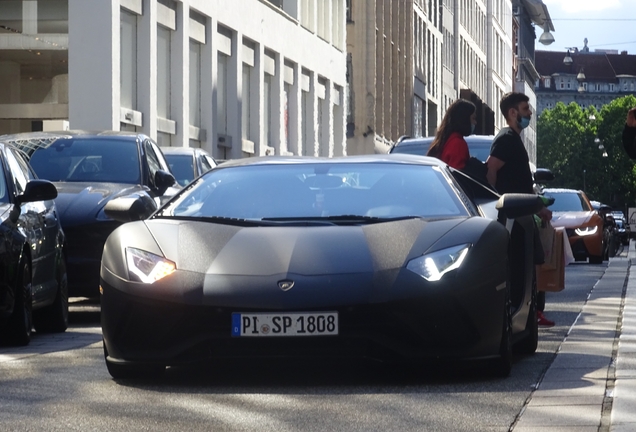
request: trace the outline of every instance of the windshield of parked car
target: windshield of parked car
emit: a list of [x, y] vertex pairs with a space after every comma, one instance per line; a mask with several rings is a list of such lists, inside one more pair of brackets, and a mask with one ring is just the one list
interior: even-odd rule
[[440, 168], [431, 166], [378, 163], [307, 163], [303, 164], [282, 164], [241, 166], [215, 169], [198, 179], [163, 210], [160, 216], [235, 218], [241, 219], [294, 218], [330, 218], [353, 215], [362, 217], [397, 218], [410, 216], [427, 218], [442, 217], [467, 216], [468, 212]]
[[170, 169], [176, 180], [181, 186], [185, 186], [194, 179], [194, 161], [193, 156], [185, 154], [186, 155], [174, 154], [164, 154]]
[[141, 175], [137, 142], [105, 138], [90, 138], [60, 139], [55, 141], [47, 147], [35, 150], [31, 156], [30, 163], [39, 178], [57, 182], [61, 181], [72, 182], [102, 182], [139, 184]]
[[571, 212], [590, 211], [592, 210], [586, 199], [580, 194], [576, 192], [545, 192], [545, 196], [552, 197], [556, 200], [549, 208], [554, 212]]
[[9, 196], [7, 191], [7, 187], [5, 174], [1, 163], [0, 164], [0, 203], [10, 203]]

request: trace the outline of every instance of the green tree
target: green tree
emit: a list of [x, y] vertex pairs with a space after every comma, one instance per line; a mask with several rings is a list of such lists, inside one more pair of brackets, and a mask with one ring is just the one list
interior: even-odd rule
[[621, 140], [621, 136], [627, 112], [631, 107], [636, 106], [636, 97], [626, 96], [615, 100], [601, 108], [600, 113], [593, 107], [584, 110], [576, 103], [565, 104], [559, 103], [552, 109], [544, 111], [538, 119], [537, 140], [537, 166], [551, 169], [555, 175], [555, 179], [549, 186], [584, 190], [590, 199], [600, 201], [621, 209], [636, 204], [636, 171], [634, 164], [624, 152]]

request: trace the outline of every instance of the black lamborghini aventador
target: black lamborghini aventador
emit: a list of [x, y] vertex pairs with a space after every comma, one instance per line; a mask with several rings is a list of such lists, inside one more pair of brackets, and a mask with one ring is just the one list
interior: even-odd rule
[[[227, 162], [194, 181], [152, 216], [141, 199], [117, 199], [106, 205], [106, 215], [127, 222], [110, 234], [104, 249], [101, 270], [101, 314], [106, 364], [111, 375], [116, 378], [160, 373], [168, 366], [210, 358], [297, 356], [354, 356], [382, 359], [482, 359], [501, 376], [510, 372], [513, 343], [523, 352], [535, 352], [537, 336], [531, 253], [508, 258], [511, 233], [528, 242], [528, 236], [504, 218], [534, 214], [543, 203], [534, 195], [499, 195], [435, 159], [410, 155], [372, 155], [337, 158], [269, 157]], [[508, 270], [514, 260], [521, 274], [509, 279]]]

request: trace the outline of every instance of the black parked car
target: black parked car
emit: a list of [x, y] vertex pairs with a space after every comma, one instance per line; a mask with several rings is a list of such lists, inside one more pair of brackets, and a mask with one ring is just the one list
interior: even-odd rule
[[63, 250], [64, 236], [54, 202], [57, 192], [52, 182], [37, 179], [24, 154], [12, 146], [0, 143], [0, 342], [16, 345], [26, 345], [30, 340], [32, 328], [39, 332], [64, 332], [68, 323], [68, 301], [66, 267]]
[[[544, 204], [537, 195], [499, 195], [436, 159], [409, 155], [373, 155], [336, 158], [266, 157], [226, 162], [195, 180], [152, 216], [135, 200], [114, 200], [106, 205], [106, 213], [121, 220], [149, 219], [123, 224], [109, 236], [103, 251], [101, 274], [101, 314], [106, 365], [114, 378], [161, 373], [166, 367], [209, 358], [230, 358], [362, 356], [383, 360], [462, 359], [487, 360], [499, 376], [510, 373], [512, 344], [522, 353], [533, 353], [537, 348], [536, 290], [533, 280], [534, 262], [525, 245], [533, 245], [532, 231], [519, 230], [515, 222], [505, 226], [505, 215], [534, 223], [531, 216]], [[520, 247], [513, 257], [508, 255], [511, 237]], [[509, 278], [509, 266], [516, 268], [514, 278]]]
[[617, 226], [618, 230], [618, 235], [622, 245], [628, 245], [631, 235], [631, 230], [629, 226], [623, 218], [615, 218], [615, 222]]
[[181, 186], [185, 186], [195, 178], [215, 167], [217, 163], [213, 157], [207, 152], [201, 148], [169, 147], [160, 147], [176, 180]]
[[[420, 155], [425, 156], [435, 137], [422, 137], [416, 138], [406, 137], [402, 137], [390, 148], [389, 153], [403, 153]], [[492, 135], [471, 135], [464, 138], [468, 145], [471, 156], [475, 157], [484, 163], [489, 156], [494, 136]]]
[[70, 296], [99, 297], [99, 271], [102, 251], [106, 238], [121, 223], [108, 217], [103, 210], [107, 202], [116, 197], [135, 196], [145, 196], [144, 204], [156, 209], [165, 196], [175, 194], [175, 180], [162, 153], [153, 140], [143, 134], [107, 131], [103, 132], [65, 131], [61, 132], [39, 132], [0, 137], [0, 141], [11, 142], [29, 156], [31, 165], [40, 178], [52, 181], [59, 191], [56, 203], [66, 237], [66, 250], [68, 267], [69, 291]]

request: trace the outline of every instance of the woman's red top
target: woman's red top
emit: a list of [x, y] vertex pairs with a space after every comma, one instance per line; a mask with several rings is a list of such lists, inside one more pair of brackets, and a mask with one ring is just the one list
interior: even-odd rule
[[459, 132], [454, 132], [449, 137], [439, 158], [448, 165], [456, 169], [463, 169], [470, 156], [468, 146], [463, 136]]

